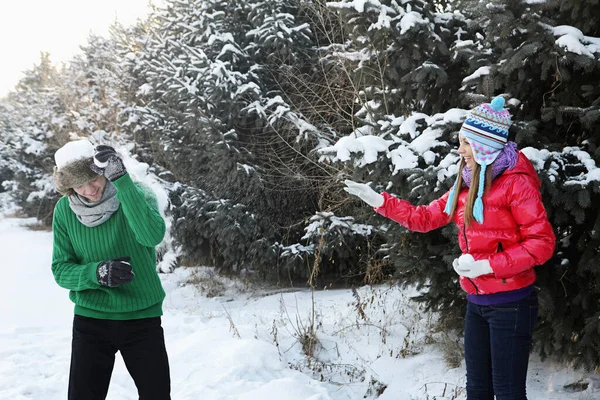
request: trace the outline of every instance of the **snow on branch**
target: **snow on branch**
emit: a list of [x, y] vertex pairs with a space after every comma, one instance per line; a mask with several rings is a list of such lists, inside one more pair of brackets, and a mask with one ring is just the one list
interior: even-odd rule
[[[373, 127], [366, 125], [357, 129], [351, 134], [338, 140], [334, 145], [319, 149], [321, 162], [347, 162], [355, 155], [354, 166], [360, 167], [377, 162], [379, 153], [385, 153], [390, 160], [393, 174], [403, 169], [417, 168], [419, 157], [423, 157], [424, 162], [431, 165], [435, 159], [435, 153], [431, 150], [437, 147], [448, 146], [448, 143], [440, 139], [444, 133], [443, 126], [450, 123], [461, 123], [468, 110], [453, 108], [444, 113], [439, 113], [432, 116], [421, 113], [414, 113], [406, 119], [400, 117], [388, 116], [390, 121], [381, 121], [380, 125], [387, 128], [391, 127], [396, 132], [390, 135], [394, 140], [387, 140], [375, 134]], [[441, 168], [448, 169], [449, 165]]]
[[352, 153], [362, 153], [363, 155], [358, 161], [358, 165], [359, 167], [376, 162], [379, 152], [388, 152], [389, 146], [393, 144], [393, 141], [386, 140], [380, 137], [370, 135], [358, 137], [354, 135], [348, 135], [350, 136], [343, 137], [336, 143], [334, 145], [319, 149], [319, 153], [324, 154], [331, 153], [335, 153], [334, 159], [344, 162], [350, 160]]
[[374, 226], [356, 223], [354, 217], [337, 217], [331, 212], [316, 212], [310, 219], [311, 223], [305, 228], [306, 234], [300, 239], [304, 240], [309, 239], [312, 237], [318, 237], [322, 235], [324, 231], [330, 231], [335, 229], [362, 236], [367, 236], [371, 234]]
[[479, 68], [476, 71], [470, 75], [466, 77], [462, 80], [462, 83], [465, 84], [471, 81], [478, 79], [483, 76], [489, 75], [490, 73], [490, 67], [488, 66], [484, 66]]
[[554, 36], [560, 36], [555, 42], [558, 46], [564, 48], [570, 52], [595, 58], [594, 53], [600, 53], [600, 38], [585, 36], [582, 31], [572, 26], [563, 25], [552, 28]]
[[538, 171], [546, 173], [551, 181], [554, 182], [562, 175], [564, 179], [563, 185], [568, 186], [585, 186], [593, 181], [600, 181], [600, 168], [597, 167], [595, 162], [588, 152], [582, 150], [578, 147], [567, 147], [563, 148], [562, 152], [554, 151], [549, 151], [545, 149], [537, 149], [528, 147], [521, 150], [533, 164]]
[[327, 7], [341, 9], [353, 9], [360, 13], [365, 12], [366, 9], [370, 8], [374, 8], [378, 9], [384, 6], [377, 0], [354, 0], [352, 1], [330, 2], [326, 3]]

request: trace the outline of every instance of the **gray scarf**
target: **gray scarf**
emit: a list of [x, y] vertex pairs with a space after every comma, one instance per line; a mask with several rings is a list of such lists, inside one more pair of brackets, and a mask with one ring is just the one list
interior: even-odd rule
[[110, 218], [114, 212], [118, 210], [120, 203], [116, 195], [117, 191], [113, 184], [107, 181], [101, 200], [97, 202], [89, 202], [86, 198], [75, 193], [75, 194], [68, 196], [70, 207], [77, 217], [79, 221], [88, 227], [94, 227], [100, 225]]

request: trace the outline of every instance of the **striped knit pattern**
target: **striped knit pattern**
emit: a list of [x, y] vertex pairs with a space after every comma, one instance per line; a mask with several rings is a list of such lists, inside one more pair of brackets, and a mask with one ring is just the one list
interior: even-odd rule
[[490, 104], [485, 103], [478, 106], [470, 111], [460, 130], [460, 134], [464, 135], [468, 140], [473, 151], [473, 155], [477, 163], [481, 165], [488, 165], [492, 163], [506, 144], [508, 140], [509, 128], [511, 124], [511, 119], [509, 111], [503, 108], [504, 104], [504, 99], [498, 95]]
[[[52, 269], [55, 279], [60, 286], [70, 290], [70, 298], [75, 304], [75, 314], [93, 318], [117, 320], [148, 318], [162, 315], [162, 304], [165, 294], [156, 270], [156, 259], [155, 246], [161, 242], [165, 233], [165, 223], [158, 210], [157, 200], [151, 190], [133, 182], [128, 173], [114, 182], [121, 207], [103, 224], [90, 228], [82, 224], [71, 209], [67, 197], [61, 197], [54, 210], [53, 229], [54, 240]], [[98, 265], [103, 261], [130, 255], [135, 276], [132, 282], [116, 288], [103, 287], [98, 283], [96, 273]]]
[[507, 142], [508, 130], [503, 130], [491, 124], [484, 122], [480, 119], [469, 117], [466, 120], [462, 128], [463, 132], [474, 140], [482, 143], [494, 148], [501, 149], [505, 144]]

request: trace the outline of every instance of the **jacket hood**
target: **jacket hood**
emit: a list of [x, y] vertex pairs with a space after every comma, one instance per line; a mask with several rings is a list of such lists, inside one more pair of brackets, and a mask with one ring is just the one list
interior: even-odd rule
[[517, 161], [515, 165], [512, 169], [508, 169], [504, 171], [502, 175], [513, 175], [520, 174], [528, 176], [534, 184], [536, 188], [541, 188], [541, 182], [538, 176], [537, 172], [534, 167], [530, 160], [520, 151], [518, 151], [518, 157]]

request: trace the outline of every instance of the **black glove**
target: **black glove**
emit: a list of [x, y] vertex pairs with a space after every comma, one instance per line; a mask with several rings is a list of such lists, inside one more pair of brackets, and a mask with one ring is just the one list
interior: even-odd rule
[[100, 263], [97, 269], [97, 277], [98, 281], [101, 285], [113, 288], [131, 282], [134, 276], [130, 262], [130, 257], [124, 257], [116, 259], [110, 260]]
[[100, 175], [104, 175], [108, 180], [112, 182], [125, 175], [126, 169], [121, 159], [118, 155], [113, 147], [105, 145], [100, 145], [95, 147], [94, 164], [89, 167], [96, 173]]

